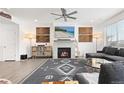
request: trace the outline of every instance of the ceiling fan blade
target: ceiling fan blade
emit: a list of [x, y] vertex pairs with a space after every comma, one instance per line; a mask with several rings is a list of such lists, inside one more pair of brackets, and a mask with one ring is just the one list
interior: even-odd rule
[[60, 17], [55, 19], [56, 20], [63, 18], [63, 16]]
[[74, 11], [68, 14], [66, 15], [72, 15], [77, 13], [77, 11]]
[[78, 18], [74, 17], [66, 16], [69, 18], [76, 20]]
[[61, 8], [62, 13], [66, 13], [66, 10], [63, 8]]
[[52, 15], [61, 16], [63, 15], [52, 13], [51, 12]]
[[64, 17], [64, 21], [67, 21], [66, 12], [67, 11], [63, 8], [61, 8], [63, 19]]
[[66, 16], [66, 9], [62, 8], [61, 7], [62, 15], [65, 16]]

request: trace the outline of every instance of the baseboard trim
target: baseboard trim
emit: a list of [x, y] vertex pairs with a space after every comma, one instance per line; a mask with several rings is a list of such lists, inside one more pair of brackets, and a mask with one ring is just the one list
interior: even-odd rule
[[5, 62], [15, 62], [17, 60], [5, 60]]

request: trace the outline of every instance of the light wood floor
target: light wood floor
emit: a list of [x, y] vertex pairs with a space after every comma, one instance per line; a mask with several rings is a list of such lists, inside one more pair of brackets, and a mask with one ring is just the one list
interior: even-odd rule
[[16, 84], [17, 83], [25, 77], [35, 69], [39, 66], [44, 64], [48, 59], [44, 59], [46, 58], [42, 59], [33, 59], [17, 62], [0, 62], [0, 78], [8, 79], [8, 80], [12, 81], [12, 83]]

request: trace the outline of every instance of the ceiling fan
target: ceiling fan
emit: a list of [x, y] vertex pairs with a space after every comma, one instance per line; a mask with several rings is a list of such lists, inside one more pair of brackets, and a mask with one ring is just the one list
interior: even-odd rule
[[58, 16], [60, 17], [56, 18], [56, 20], [63, 18], [64, 18], [64, 21], [67, 21], [67, 17], [68, 18], [76, 20], [78, 18], [70, 16], [77, 13], [77, 11], [74, 11], [70, 13], [67, 13], [66, 9], [62, 8], [61, 9], [62, 14], [58, 14], [52, 13], [50, 14]]

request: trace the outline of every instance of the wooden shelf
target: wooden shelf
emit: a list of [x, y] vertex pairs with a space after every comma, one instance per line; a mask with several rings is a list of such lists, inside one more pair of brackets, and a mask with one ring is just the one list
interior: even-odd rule
[[38, 34], [35, 36], [49, 36], [49, 34]]
[[37, 39], [36, 40], [37, 43], [44, 42], [50, 42], [50, 40], [49, 36], [36, 36]]
[[46, 43], [50, 42], [50, 27], [37, 27], [36, 30], [36, 41], [37, 43], [41, 43], [48, 42]]
[[92, 31], [92, 27], [79, 27], [79, 42], [92, 42], [92, 36], [93, 38]]
[[92, 36], [92, 34], [79, 34], [79, 36]]

